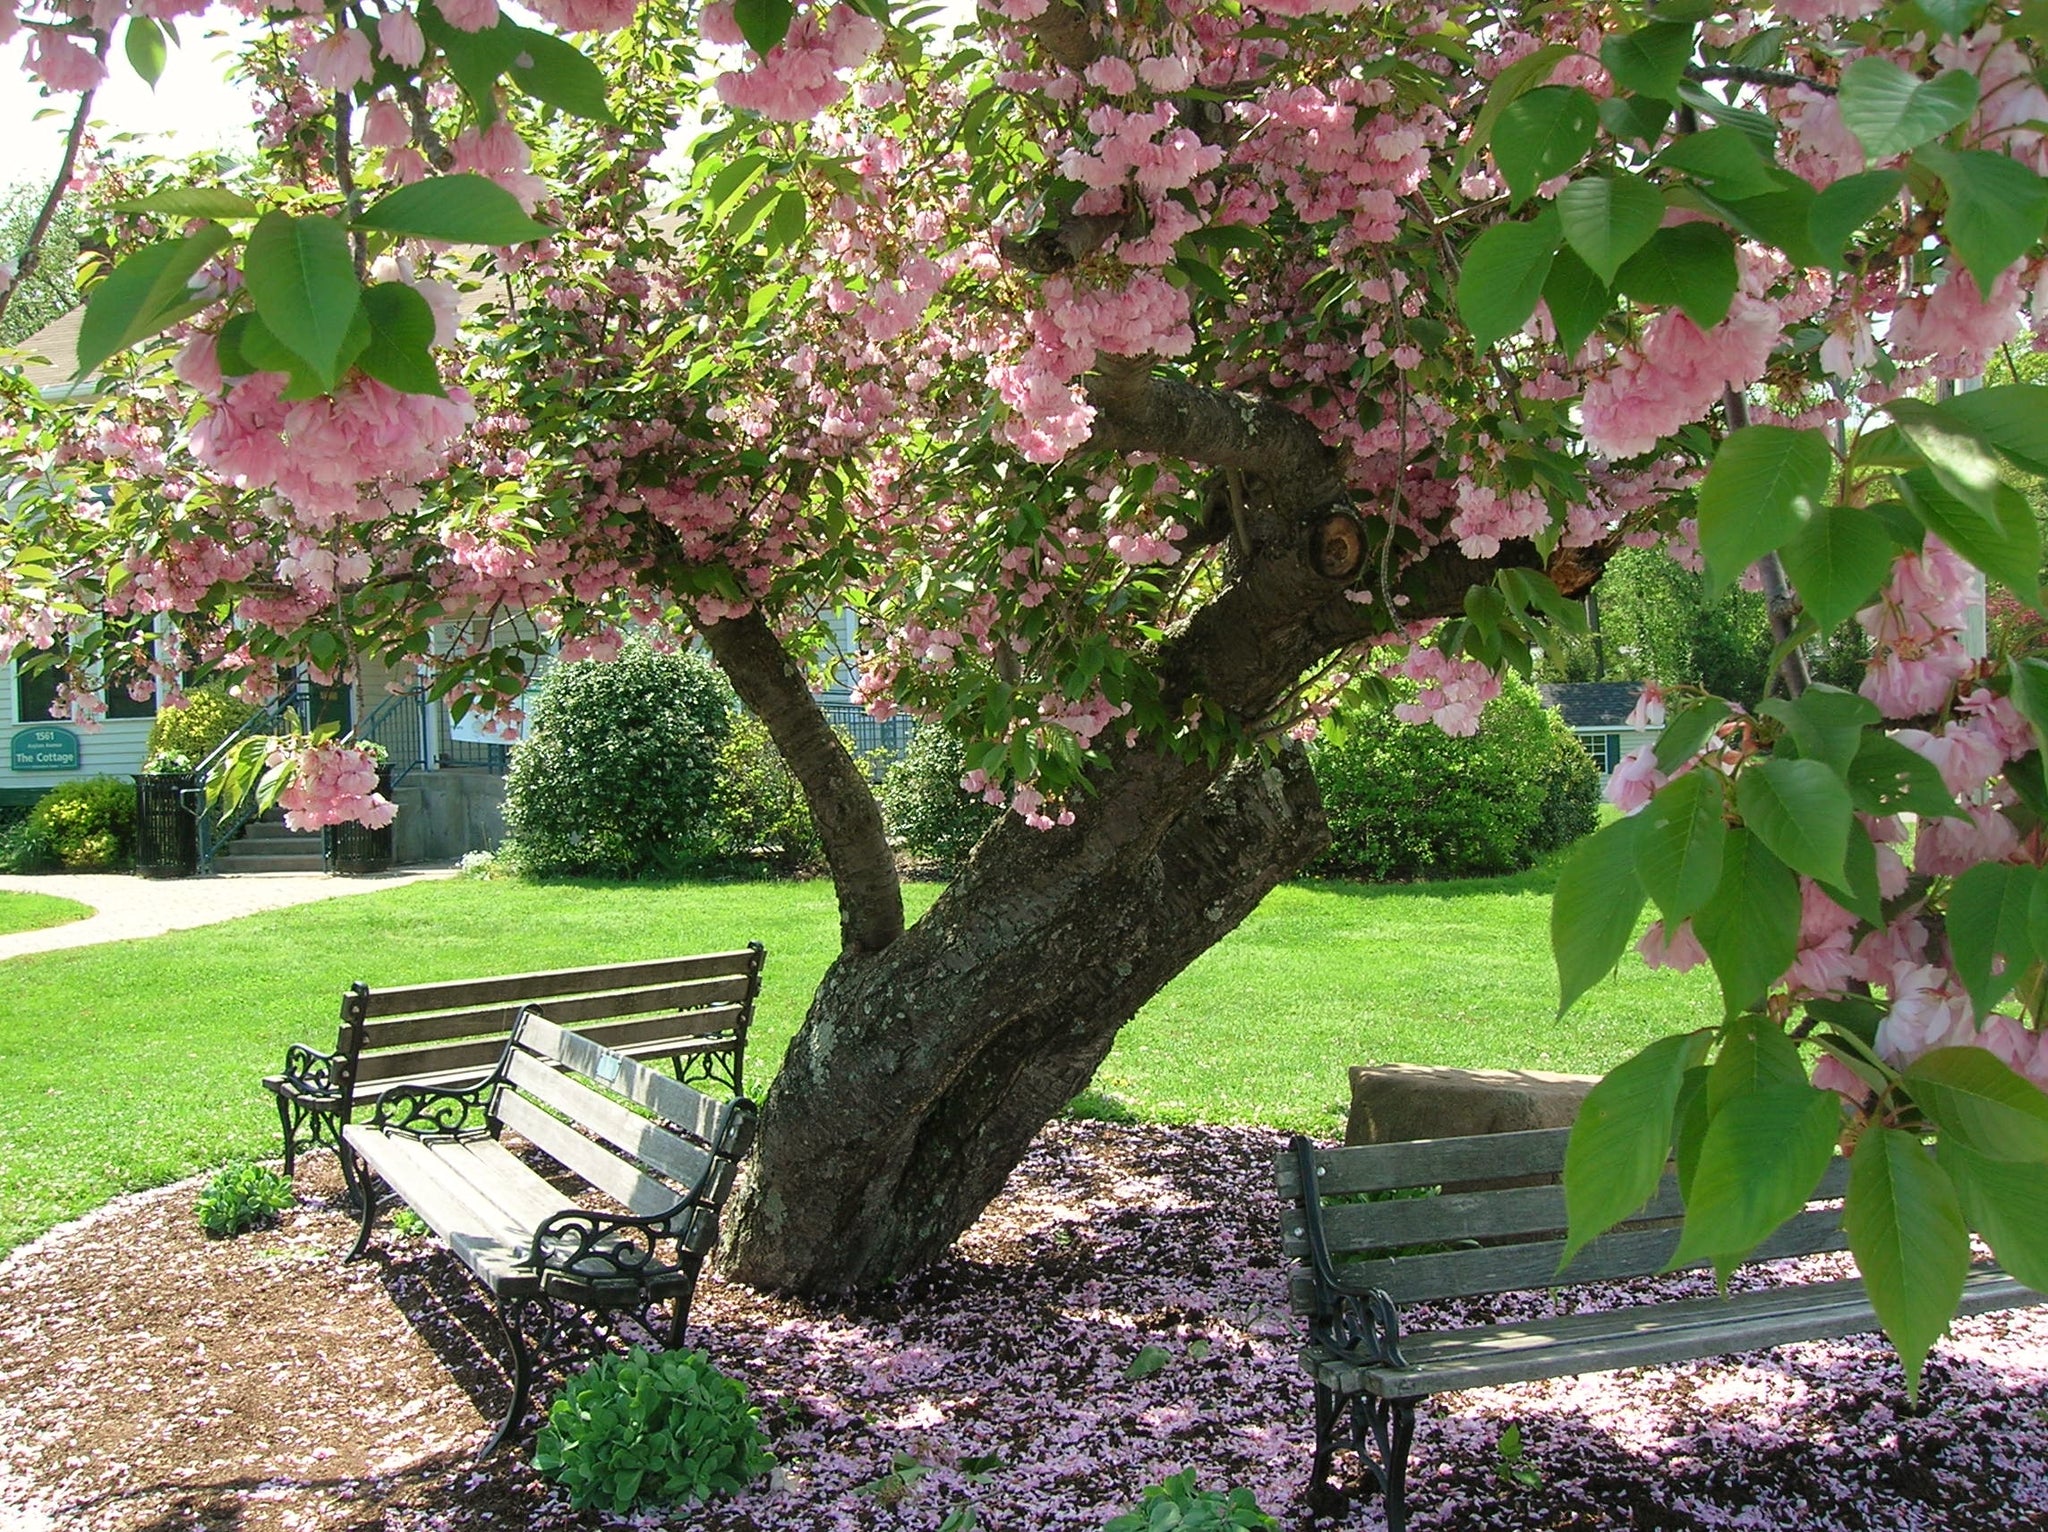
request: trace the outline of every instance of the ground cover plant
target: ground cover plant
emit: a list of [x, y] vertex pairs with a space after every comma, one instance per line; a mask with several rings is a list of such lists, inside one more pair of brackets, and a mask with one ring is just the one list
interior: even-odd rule
[[[747, 1280], [818, 1293], [892, 1283], [950, 1247], [1147, 1001], [1328, 844], [1316, 788], [1286, 741], [1393, 674], [1418, 684], [1407, 720], [1465, 733], [1505, 670], [1526, 670], [1625, 546], [1702, 568], [1708, 597], [1752, 579], [1775, 627], [1777, 674], [1754, 711], [1688, 692], [1619, 775], [1630, 817], [1588, 838], [1560, 881], [1552, 936], [1567, 1008], [1615, 966], [1654, 903], [1660, 961], [1713, 967], [1724, 1024], [1658, 1040], [1631, 1061], [1572, 1153], [1570, 1226], [1583, 1243], [1640, 1203], [1676, 1133], [1693, 1244], [1733, 1257], [1795, 1207], [1839, 1142], [1855, 1146], [1849, 1221], [1881, 1312], [1910, 1362], [1958, 1298], [1973, 1225], [2015, 1270], [2048, 1273], [2048, 1237], [2025, 1192], [2048, 1157], [2048, 893], [2041, 874], [2048, 659], [1969, 653], [1967, 606], [1978, 574], [2043, 612], [2040, 531], [2016, 477], [2048, 469], [2042, 387], [2021, 382], [1933, 398], [2048, 321], [2048, 100], [2038, 8], [2005, 3], [1565, 4], [999, 0], [962, 19], [865, 0], [547, 0], [540, 30], [489, 1], [277, 11], [237, 67], [259, 91], [267, 136], [243, 174], [78, 166], [106, 61], [153, 77], [168, 41], [152, 0], [30, 0], [7, 47], [49, 89], [82, 97], [47, 212], [77, 180], [107, 218], [79, 332], [79, 373], [109, 380], [51, 401], [12, 381], [0, 448], [25, 465], [0, 528], [0, 643], [59, 654], [61, 711], [87, 722], [105, 682], [226, 678], [267, 696], [287, 664], [346, 679], [360, 653], [415, 663], [460, 704], [512, 708], [543, 655], [606, 656], [629, 626], [700, 638], [801, 781], [836, 887], [842, 946], [805, 1019], [805, 1067], [776, 1077], [728, 1248]], [[970, 786], [1010, 810], [914, 926], [871, 781], [827, 727], [811, 682], [836, 668], [871, 708], [960, 726]], [[389, 817], [358, 751], [300, 741], [279, 764], [304, 822]], [[1871, 641], [1852, 690], [1810, 684], [1813, 642], [1853, 619]], [[34, 277], [43, 216], [8, 267]], [[458, 284], [487, 304], [464, 334]]]
[[90, 916], [93, 912], [89, 907], [76, 901], [45, 894], [0, 890], [0, 935], [58, 926]]
[[[747, 1071], [759, 1091], [797, 1029], [808, 993], [833, 956], [831, 892], [823, 882], [632, 884], [449, 880], [354, 896], [141, 941], [9, 959], [0, 1001], [0, 1251], [123, 1190], [163, 1183], [228, 1160], [276, 1154], [275, 1111], [256, 1080], [279, 1066], [287, 1042], [331, 1043], [340, 994], [349, 982], [400, 983], [660, 956], [764, 941], [769, 953]], [[1593, 1006], [1557, 1027], [1543, 975], [1549, 875], [1539, 871], [1509, 879], [1402, 890], [1313, 883], [1281, 889], [1253, 921], [1163, 992], [1111, 1054], [1082, 1108], [1109, 1116], [1254, 1123], [1341, 1134], [1347, 1064], [1390, 1061], [1597, 1070], [1618, 1061], [1680, 1016], [1711, 1013], [1703, 980], [1626, 965]], [[912, 885], [914, 903], [934, 897], [932, 885]]]

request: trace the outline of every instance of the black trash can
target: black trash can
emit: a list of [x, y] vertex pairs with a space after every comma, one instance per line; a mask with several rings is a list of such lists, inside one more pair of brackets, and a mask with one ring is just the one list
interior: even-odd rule
[[[390, 870], [394, 861], [394, 826], [389, 824], [377, 829], [355, 823], [342, 823], [325, 829], [325, 850], [328, 869], [336, 875], [359, 875], [380, 873]], [[393, 790], [389, 766], [378, 768], [376, 792], [389, 800]]]
[[152, 878], [192, 877], [197, 871], [198, 848], [195, 780], [190, 773], [138, 774], [137, 778], [137, 830], [135, 860], [137, 874]]

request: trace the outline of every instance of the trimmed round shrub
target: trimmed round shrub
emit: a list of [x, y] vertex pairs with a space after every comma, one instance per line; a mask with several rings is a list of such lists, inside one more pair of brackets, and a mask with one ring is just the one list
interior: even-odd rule
[[965, 748], [958, 738], [938, 726], [923, 726], [914, 733], [903, 757], [886, 771], [878, 793], [890, 831], [910, 858], [952, 869], [963, 863], [989, 825], [1005, 810], [961, 789]]
[[694, 655], [658, 652], [644, 640], [633, 640], [614, 660], [568, 662], [548, 672], [533, 703], [526, 738], [513, 752], [505, 803], [506, 826], [522, 869], [537, 875], [579, 874], [624, 877], [685, 872], [715, 861], [723, 844], [713, 804], [732, 704], [730, 691], [710, 662]]
[[125, 779], [104, 776], [63, 783], [47, 792], [31, 811], [25, 824], [63, 867], [76, 871], [122, 867], [131, 860], [136, 833], [136, 787]]
[[773, 866], [792, 869], [819, 865], [823, 858], [822, 847], [803, 793], [774, 744], [764, 723], [751, 714], [737, 713], [719, 750], [719, 779], [712, 798], [727, 852], [734, 860], [764, 859]]
[[179, 705], [159, 710], [148, 737], [147, 749], [149, 757], [182, 757], [195, 766], [259, 710], [229, 695], [225, 685], [209, 684], [188, 690]]
[[1599, 772], [1579, 742], [1527, 683], [1509, 675], [1500, 696], [1486, 706], [1477, 736], [1453, 739], [1432, 724], [1406, 725], [1394, 718], [1391, 706], [1354, 708], [1343, 716], [1341, 738], [1333, 732], [1312, 746], [1312, 759], [1332, 831], [1332, 846], [1311, 870], [1326, 874], [1390, 880], [1486, 875], [1518, 870], [1594, 827], [1599, 799]]
[[600, 1506], [622, 1516], [637, 1507], [664, 1507], [741, 1490], [774, 1466], [755, 1410], [742, 1384], [720, 1372], [702, 1351], [671, 1351], [652, 1355], [638, 1346], [625, 1356], [611, 1355], [569, 1379], [553, 1401], [535, 1443], [535, 1468], [563, 1488], [577, 1510]]

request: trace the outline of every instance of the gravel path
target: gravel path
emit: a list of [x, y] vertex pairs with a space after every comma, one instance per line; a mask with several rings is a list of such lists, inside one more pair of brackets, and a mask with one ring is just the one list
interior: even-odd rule
[[0, 875], [0, 890], [51, 895], [83, 903], [96, 911], [91, 917], [60, 926], [0, 936], [0, 960], [41, 952], [154, 936], [314, 901], [377, 891], [427, 879], [454, 876], [452, 868], [429, 868], [374, 875], [342, 877], [300, 872], [226, 874], [203, 878], [156, 880], [121, 874]]

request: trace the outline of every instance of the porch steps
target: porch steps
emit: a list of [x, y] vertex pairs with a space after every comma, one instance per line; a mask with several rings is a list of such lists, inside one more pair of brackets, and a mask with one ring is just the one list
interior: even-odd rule
[[239, 837], [216, 853], [214, 868], [217, 873], [324, 872], [323, 841], [319, 831], [295, 832], [284, 827], [281, 812], [275, 809], [247, 824]]

